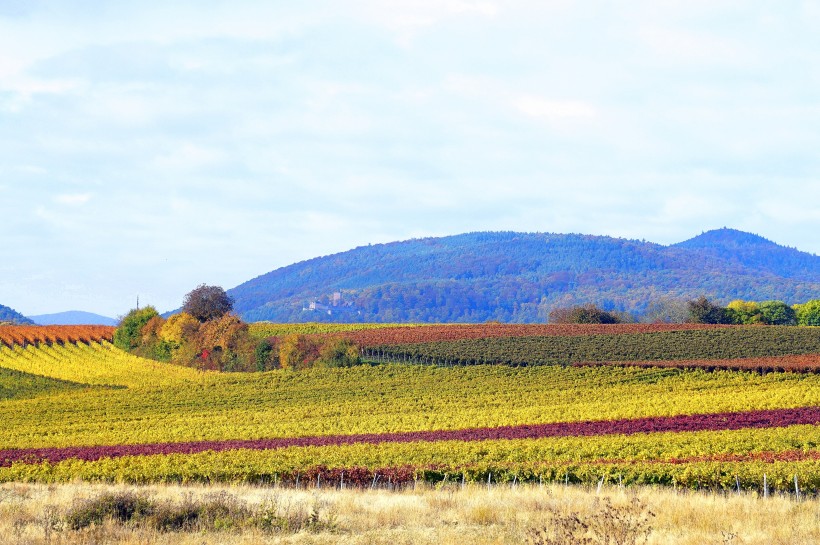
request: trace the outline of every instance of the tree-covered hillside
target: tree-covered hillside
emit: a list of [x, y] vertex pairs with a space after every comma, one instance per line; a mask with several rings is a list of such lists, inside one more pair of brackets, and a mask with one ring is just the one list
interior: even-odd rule
[[0, 323], [11, 323], [23, 325], [32, 325], [34, 322], [13, 309], [4, 305], [0, 305]]
[[442, 321], [476, 322], [490, 320], [513, 322], [544, 322], [553, 307], [593, 302], [606, 309], [642, 313], [650, 302], [669, 297], [693, 298], [704, 294], [724, 304], [733, 299], [759, 300], [777, 299], [797, 303], [820, 297], [820, 257], [779, 246], [758, 236], [723, 228], [670, 247], [642, 241], [588, 235], [502, 232], [480, 233], [371, 245], [277, 269], [230, 290], [236, 309], [246, 320], [299, 321]]

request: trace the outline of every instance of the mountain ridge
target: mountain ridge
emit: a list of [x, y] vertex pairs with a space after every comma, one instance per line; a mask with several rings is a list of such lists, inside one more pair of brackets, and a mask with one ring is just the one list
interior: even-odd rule
[[235, 308], [246, 320], [299, 321], [468, 321], [543, 322], [552, 307], [594, 302], [610, 310], [642, 313], [653, 300], [672, 297], [693, 298], [703, 294], [724, 302], [737, 298], [757, 300], [776, 299], [798, 302], [820, 297], [820, 257], [782, 246], [753, 234], [726, 228], [709, 231], [683, 242], [666, 246], [640, 240], [581, 234], [498, 232], [477, 232], [362, 246], [343, 252], [306, 260], [265, 273], [227, 291], [235, 300]]

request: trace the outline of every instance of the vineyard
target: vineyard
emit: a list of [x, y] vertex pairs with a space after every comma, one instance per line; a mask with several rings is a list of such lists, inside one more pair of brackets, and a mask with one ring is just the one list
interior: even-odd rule
[[[645, 326], [426, 326], [322, 331], [310, 324], [299, 334], [368, 336], [397, 344], [362, 343], [364, 352], [394, 361], [386, 364], [257, 373], [217, 373], [150, 361], [120, 351], [107, 341], [72, 343], [66, 335], [36, 342], [15, 340], [0, 349], [0, 481], [214, 482], [285, 483], [302, 486], [395, 485], [420, 481], [638, 483], [717, 488], [738, 487], [786, 491], [816, 492], [820, 486], [820, 374], [805, 371], [820, 368], [820, 332], [817, 328]], [[413, 359], [452, 366], [395, 363]]]
[[[409, 334], [398, 335], [406, 340], [403, 344], [363, 344], [364, 356], [379, 361], [396, 361], [445, 365], [502, 364], [511, 365], [540, 365], [549, 364], [566, 365], [596, 362], [622, 362], [665, 361], [668, 368], [670, 360], [727, 360], [820, 354], [820, 328], [772, 327], [720, 327], [676, 329], [667, 326], [653, 330], [640, 331], [641, 324], [627, 324], [639, 327], [614, 329], [619, 326], [577, 326], [569, 333], [534, 336], [504, 336], [477, 338], [470, 337], [436, 341], [408, 340]], [[721, 366], [712, 362], [701, 365], [707, 367]], [[763, 365], [776, 366], [772, 359]], [[392, 338], [386, 329], [385, 341]], [[803, 360], [811, 367], [811, 357]]]
[[0, 346], [4, 345], [8, 347], [45, 344], [45, 345], [83, 342], [87, 344], [93, 342], [112, 341], [115, 328], [108, 326], [89, 325], [87, 326], [0, 326]]
[[343, 333], [365, 330], [402, 328], [402, 329], [413, 329], [416, 325], [381, 323], [321, 323], [317, 322], [299, 323], [284, 323], [257, 322], [249, 324], [250, 334], [257, 338], [262, 338], [294, 334], [307, 335], [317, 335]]
[[492, 324], [446, 324], [405, 326], [392, 326], [388, 324], [372, 324], [377, 327], [361, 327], [361, 324], [350, 324], [350, 329], [335, 329], [307, 331], [292, 331], [297, 333], [310, 334], [338, 334], [355, 342], [361, 347], [376, 347], [388, 345], [414, 344], [446, 341], [527, 337], [567, 337], [603, 335], [645, 334], [678, 331], [709, 330], [723, 329], [729, 327], [703, 324], [553, 324], [547, 325], [490, 323]]

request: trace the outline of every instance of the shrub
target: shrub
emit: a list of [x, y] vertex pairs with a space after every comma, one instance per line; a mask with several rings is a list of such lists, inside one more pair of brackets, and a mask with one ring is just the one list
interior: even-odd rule
[[359, 348], [350, 339], [331, 338], [321, 347], [318, 358], [314, 364], [318, 366], [329, 367], [350, 367], [361, 364], [361, 360]]
[[652, 531], [651, 521], [656, 516], [635, 496], [627, 505], [613, 506], [609, 498], [595, 501], [596, 510], [584, 517], [578, 512], [560, 513], [555, 508], [549, 509], [551, 523], [545, 527], [532, 529], [527, 532], [528, 543], [532, 545], [562, 545], [566, 544], [589, 545], [638, 545], [646, 543]]
[[603, 310], [592, 304], [587, 305], [553, 309], [549, 314], [549, 323], [568, 324], [613, 324], [620, 323], [623, 321], [618, 316], [610, 312]]
[[80, 501], [70, 508], [65, 517], [67, 526], [73, 530], [79, 530], [94, 525], [99, 525], [108, 519], [127, 524], [136, 518], [142, 518], [152, 513], [155, 507], [152, 501], [131, 491], [115, 493], [105, 493], [95, 498]]

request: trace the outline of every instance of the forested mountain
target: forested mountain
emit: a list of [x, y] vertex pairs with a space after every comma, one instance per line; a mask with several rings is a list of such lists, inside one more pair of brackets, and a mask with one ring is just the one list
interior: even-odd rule
[[0, 304], [0, 323], [7, 322], [23, 325], [30, 325], [34, 323], [28, 318], [11, 308]]
[[229, 290], [238, 312], [247, 320], [300, 321], [398, 321], [475, 322], [493, 320], [512, 322], [544, 322], [551, 308], [590, 302], [609, 310], [642, 313], [650, 302], [665, 298], [693, 298], [704, 294], [723, 304], [733, 299], [762, 300], [779, 299], [792, 303], [820, 297], [820, 257], [777, 245], [761, 237], [730, 229], [719, 229], [669, 247], [642, 241], [590, 235], [504, 232], [483, 232], [372, 245], [279, 268]]

